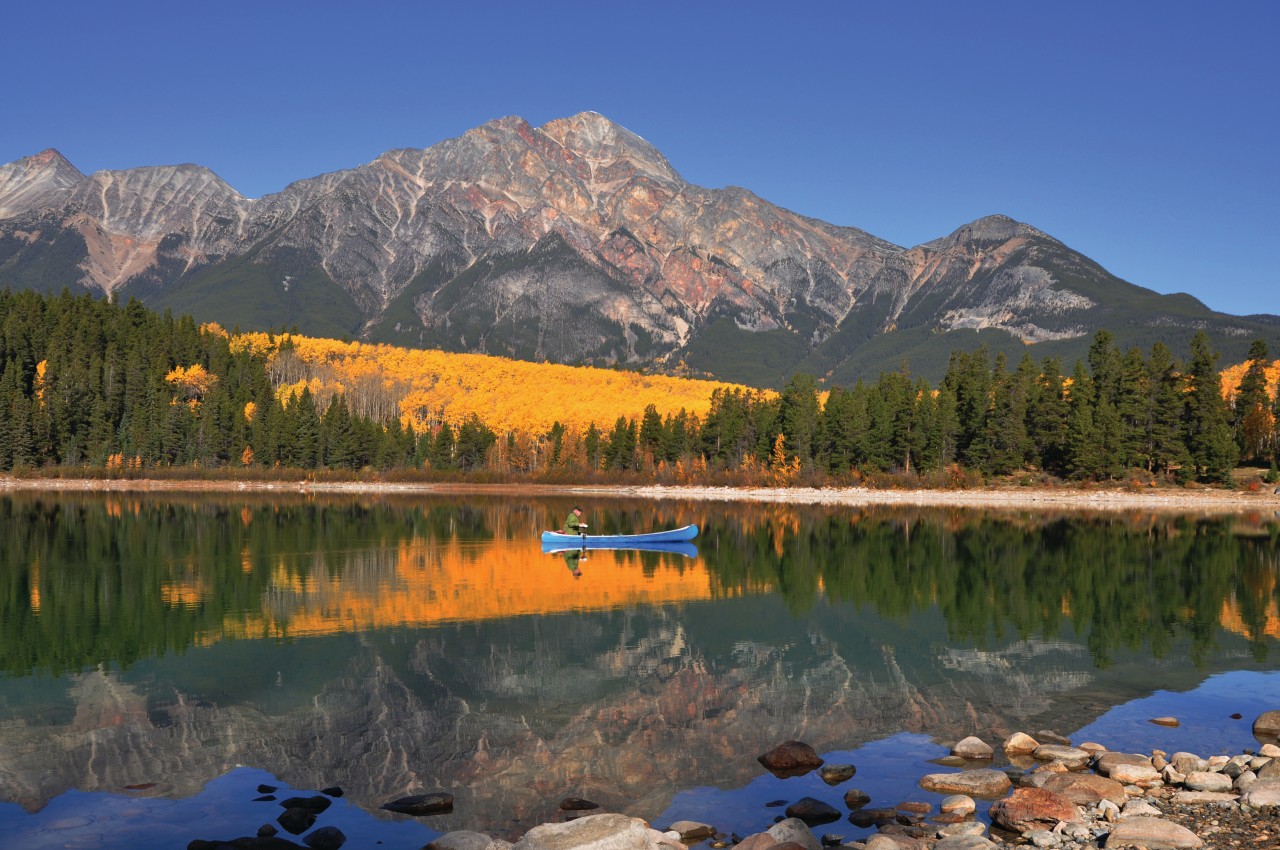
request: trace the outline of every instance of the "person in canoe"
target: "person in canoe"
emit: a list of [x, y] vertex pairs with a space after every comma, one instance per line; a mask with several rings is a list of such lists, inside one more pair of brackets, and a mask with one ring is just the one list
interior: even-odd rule
[[575, 506], [566, 518], [561, 531], [566, 534], [577, 535], [585, 535], [587, 532], [587, 523], [581, 520], [582, 510], [580, 506]]

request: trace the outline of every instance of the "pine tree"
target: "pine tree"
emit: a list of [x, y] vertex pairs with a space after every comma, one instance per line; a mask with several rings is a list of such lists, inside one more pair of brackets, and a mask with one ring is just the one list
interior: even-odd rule
[[1232, 473], [1239, 453], [1230, 424], [1230, 412], [1221, 392], [1221, 380], [1216, 368], [1217, 353], [1212, 350], [1208, 335], [1200, 330], [1191, 341], [1191, 358], [1188, 370], [1189, 391], [1186, 397], [1184, 420], [1186, 442], [1197, 473], [1206, 480], [1227, 484], [1232, 483]]
[[1065, 469], [1071, 477], [1079, 479], [1094, 479], [1103, 473], [1104, 460], [1099, 453], [1099, 443], [1094, 425], [1093, 401], [1095, 396], [1090, 376], [1082, 362], [1077, 361], [1070, 389], [1070, 408]]
[[786, 436], [786, 443], [793, 456], [799, 459], [803, 468], [812, 465], [815, 433], [818, 429], [820, 406], [814, 376], [798, 372], [788, 380], [780, 396], [779, 405], [780, 432]]
[[1183, 433], [1182, 419], [1186, 393], [1186, 383], [1170, 350], [1160, 341], [1153, 345], [1148, 361], [1149, 382], [1147, 442], [1145, 452], [1148, 458], [1148, 471], [1168, 473], [1189, 463], [1190, 459]]
[[1033, 453], [1041, 468], [1056, 475], [1067, 475], [1067, 450], [1071, 411], [1061, 363], [1057, 358], [1046, 358], [1043, 362], [1028, 405], [1028, 429]]

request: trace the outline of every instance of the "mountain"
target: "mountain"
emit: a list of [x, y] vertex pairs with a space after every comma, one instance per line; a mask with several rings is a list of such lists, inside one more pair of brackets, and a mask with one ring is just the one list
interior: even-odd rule
[[836, 226], [777, 207], [742, 188], [707, 189], [686, 182], [654, 146], [599, 114], [588, 112], [535, 127], [517, 117], [499, 119], [426, 149], [391, 150], [366, 165], [293, 183], [278, 193], [251, 200], [196, 164], [81, 173], [53, 149], [0, 167], [0, 286], [115, 294], [247, 330], [296, 325], [304, 333], [571, 363], [615, 363], [691, 369], [747, 384], [776, 384], [798, 369], [841, 383], [910, 361], [914, 371], [936, 378], [951, 350], [984, 342], [998, 350], [1080, 357], [1096, 328], [1108, 327], [1122, 346], [1164, 339], [1178, 352], [1198, 329], [1208, 330], [1228, 358], [1240, 359], [1252, 339], [1262, 337], [1280, 347], [1280, 318], [1219, 315], [1187, 295], [1164, 296], [1126, 282], [1036, 228], [999, 215], [981, 218], [940, 239], [905, 249], [856, 228]]

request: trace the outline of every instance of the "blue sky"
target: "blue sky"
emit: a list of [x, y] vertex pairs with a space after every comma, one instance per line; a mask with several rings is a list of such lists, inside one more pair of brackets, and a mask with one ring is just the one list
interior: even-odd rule
[[1273, 257], [1280, 243], [1280, 2], [1088, 2], [653, 2], [633, 4], [542, 2], [230, 2], [9, 3], [1, 16], [0, 163], [55, 146], [83, 171], [182, 162], [206, 164], [247, 196], [275, 192], [294, 180], [366, 162], [392, 147], [427, 147], [491, 119], [514, 113], [536, 124], [586, 110], [598, 111], [653, 142], [688, 180], [706, 186], [740, 185], [790, 209], [910, 245], [940, 236], [971, 220], [997, 211], [1030, 222], [1129, 280], [1163, 292], [1186, 291], [1224, 312], [1280, 312], [1280, 280]]

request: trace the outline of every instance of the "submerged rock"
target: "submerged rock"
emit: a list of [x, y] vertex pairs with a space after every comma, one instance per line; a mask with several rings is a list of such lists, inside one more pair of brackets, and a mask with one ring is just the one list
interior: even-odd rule
[[416, 816], [425, 816], [452, 812], [454, 801], [453, 795], [446, 792], [433, 793], [403, 797], [383, 805], [382, 809], [398, 813]]
[[842, 764], [840, 765], [824, 765], [820, 768], [819, 773], [820, 778], [829, 785], [836, 785], [848, 780], [856, 774], [856, 766], [849, 764]]
[[810, 827], [817, 825], [833, 822], [841, 818], [841, 814], [838, 810], [826, 803], [815, 798], [806, 796], [787, 807], [785, 814], [791, 818], [797, 818], [805, 822]]

